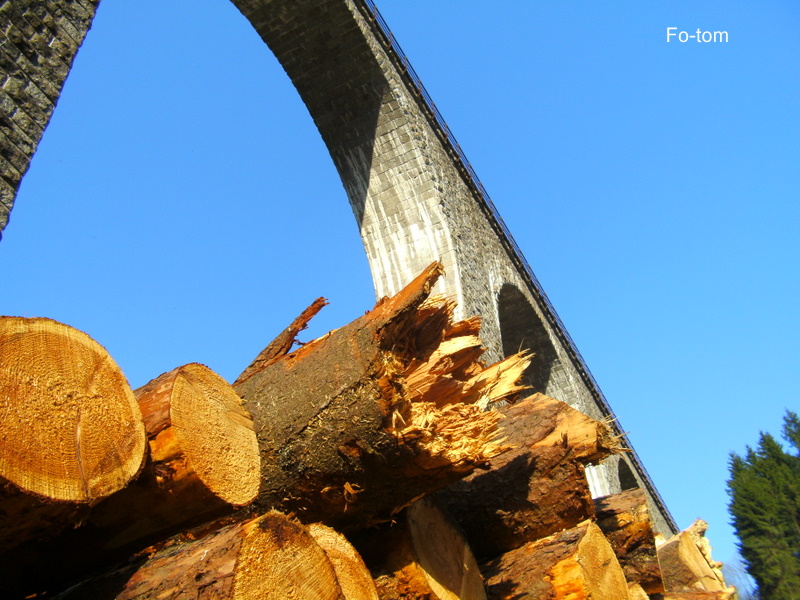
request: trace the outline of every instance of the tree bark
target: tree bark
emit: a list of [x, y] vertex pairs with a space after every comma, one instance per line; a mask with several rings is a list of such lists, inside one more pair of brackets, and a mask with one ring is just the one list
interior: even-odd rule
[[458, 520], [476, 554], [482, 558], [490, 558], [579, 523], [594, 516], [594, 505], [582, 462], [600, 459], [618, 450], [616, 441], [607, 426], [586, 416], [563, 403], [538, 394], [501, 409], [504, 416], [500, 427], [513, 449], [491, 459], [486, 470], [480, 470], [436, 493], [436, 499]]
[[324, 552], [305, 528], [279, 513], [272, 512], [252, 520], [224, 527], [200, 539], [173, 542], [149, 556], [139, 556], [117, 570], [78, 584], [55, 596], [58, 600], [148, 600], [152, 598], [167, 600], [190, 598], [213, 598], [219, 600], [285, 600], [289, 598], [301, 598], [305, 600], [344, 600], [333, 567]]
[[[515, 395], [521, 388], [515, 383], [529, 361], [518, 355], [488, 369], [475, 358], [470, 339], [475, 321], [452, 323], [453, 304], [440, 299], [427, 299], [442, 267], [435, 263], [397, 295], [379, 302], [373, 310], [346, 326], [336, 330], [267, 365], [236, 386], [254, 420], [261, 450], [263, 487], [257, 502], [260, 507], [274, 507], [293, 512], [306, 522], [318, 521], [341, 527], [355, 527], [390, 519], [392, 514], [415, 499], [456, 480], [505, 448], [497, 439], [499, 414], [482, 411], [487, 403]], [[444, 386], [458, 391], [443, 396], [436, 392]]]
[[619, 439], [613, 432], [607, 422], [595, 420], [565, 403], [540, 393], [536, 393], [524, 399], [501, 409], [506, 418], [502, 423], [503, 431], [509, 443], [515, 446], [533, 449], [561, 446], [570, 448], [571, 455], [584, 464], [595, 464], [607, 457], [622, 451]]
[[358, 534], [356, 543], [375, 578], [380, 600], [486, 600], [484, 583], [478, 564], [465, 539], [452, 520], [429, 497], [416, 502], [404, 511], [395, 524]]
[[260, 456], [252, 421], [242, 405], [242, 401], [231, 386], [206, 366], [192, 363], [165, 373], [135, 391], [144, 419], [150, 452], [145, 468], [136, 481], [95, 508], [90, 514], [87, 525], [103, 531], [104, 551], [127, 547], [134, 542], [158, 536], [173, 535], [183, 528], [218, 517], [234, 508], [250, 504], [256, 497], [260, 483]]
[[595, 500], [595, 508], [598, 525], [610, 542], [621, 565], [628, 581], [638, 583], [648, 593], [657, 593], [665, 591], [645, 494], [642, 489], [634, 489]]
[[576, 527], [522, 546], [486, 563], [483, 568], [489, 600], [559, 600], [568, 598], [572, 600], [628, 600], [628, 585], [611, 547], [600, 530], [594, 523], [587, 521]]
[[138, 406], [124, 375], [105, 349], [83, 332], [49, 319], [37, 318], [0, 317], [0, 421], [3, 427], [0, 442], [0, 552], [4, 552], [31, 538], [48, 536], [81, 521], [89, 507], [125, 486], [140, 470], [145, 454], [145, 433]]

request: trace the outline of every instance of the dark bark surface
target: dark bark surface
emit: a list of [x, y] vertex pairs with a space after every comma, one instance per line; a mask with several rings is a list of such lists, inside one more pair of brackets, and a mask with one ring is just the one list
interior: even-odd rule
[[415, 499], [459, 479], [498, 450], [492, 443], [498, 415], [483, 412], [475, 405], [455, 401], [443, 407], [426, 400], [425, 393], [414, 399], [405, 382], [409, 372], [443, 379], [451, 374], [420, 369], [440, 346], [451, 329], [458, 330], [460, 324], [452, 324], [452, 305], [442, 301], [425, 304], [431, 289], [441, 273], [441, 266], [435, 262], [396, 296], [380, 301], [375, 308], [355, 321], [279, 358], [235, 386], [253, 417], [261, 451], [262, 487], [257, 503], [261, 509], [276, 508], [294, 513], [305, 522], [318, 521], [342, 527], [362, 526], [387, 519]]
[[507, 442], [513, 449], [491, 459], [486, 470], [478, 470], [436, 494], [436, 499], [457, 518], [476, 554], [483, 558], [495, 556], [579, 523], [594, 516], [594, 505], [586, 477], [583, 463], [609, 455], [616, 450], [615, 442], [606, 426], [558, 401], [538, 393], [500, 410], [504, 415], [501, 426]]

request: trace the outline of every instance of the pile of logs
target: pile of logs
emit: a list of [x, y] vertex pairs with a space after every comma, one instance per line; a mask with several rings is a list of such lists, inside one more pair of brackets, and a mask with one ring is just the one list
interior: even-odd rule
[[644, 491], [633, 490], [593, 500], [583, 469], [623, 450], [609, 427], [543, 394], [526, 395], [519, 381], [531, 360], [524, 352], [489, 366], [483, 363], [478, 318], [454, 321], [452, 301], [430, 295], [442, 268], [435, 263], [394, 297], [383, 299], [360, 319], [295, 349], [296, 338], [326, 301], [314, 302], [249, 365], [232, 385], [203, 365], [189, 364], [173, 369], [133, 392], [108, 352], [86, 334], [49, 319], [0, 318], [0, 598], [118, 599], [210, 599], [453, 600], [494, 599], [723, 600], [733, 597], [710, 554], [701, 522], [666, 541], [652, 531]]

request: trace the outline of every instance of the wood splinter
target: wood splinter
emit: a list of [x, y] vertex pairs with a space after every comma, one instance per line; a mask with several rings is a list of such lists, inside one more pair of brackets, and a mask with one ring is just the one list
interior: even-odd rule
[[461, 477], [505, 448], [498, 431], [499, 412], [482, 410], [493, 402], [514, 396], [523, 389], [517, 382], [530, 360], [518, 354], [488, 368], [478, 359], [483, 350], [477, 339], [479, 320], [453, 322], [453, 303], [441, 298], [428, 297], [443, 268], [436, 262], [395, 296], [383, 299], [364, 316], [260, 368], [244, 370], [251, 374], [235, 386], [253, 416], [261, 450], [263, 486], [257, 504], [293, 512], [306, 522], [318, 521], [348, 527], [386, 520], [412, 501]]

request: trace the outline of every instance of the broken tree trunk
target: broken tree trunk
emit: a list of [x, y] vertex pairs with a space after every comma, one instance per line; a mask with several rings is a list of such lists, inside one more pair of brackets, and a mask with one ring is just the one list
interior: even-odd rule
[[379, 600], [378, 593], [371, 575], [362, 558], [346, 538], [335, 530], [322, 524], [316, 523], [306, 526], [309, 532], [328, 557], [333, 567], [345, 600]]
[[177, 600], [185, 598], [213, 598], [219, 600], [284, 600], [288, 598], [301, 598], [305, 600], [344, 600], [333, 567], [324, 552], [305, 528], [279, 513], [272, 512], [252, 520], [224, 527], [199, 539], [173, 542], [150, 556], [138, 556], [119, 569], [73, 586], [55, 597], [60, 600], [79, 600], [85, 598], [96, 600], [144, 600], [152, 598], [163, 600]]
[[486, 593], [479, 567], [465, 539], [452, 520], [429, 498], [425, 498], [408, 507], [393, 525], [360, 533], [356, 542], [374, 577], [381, 600], [486, 600]]
[[172, 535], [182, 528], [207, 521], [252, 502], [258, 493], [260, 481], [260, 457], [252, 421], [242, 405], [242, 401], [230, 385], [205, 365], [191, 363], [167, 372], [135, 391], [144, 419], [150, 450], [149, 457], [141, 475], [131, 485], [98, 506], [90, 515], [89, 525], [104, 531], [104, 550], [109, 551], [157, 535]]
[[488, 403], [516, 395], [521, 389], [516, 383], [529, 361], [518, 354], [488, 369], [476, 359], [480, 349], [475, 347], [477, 320], [452, 322], [453, 303], [428, 296], [442, 269], [435, 262], [396, 296], [381, 300], [373, 310], [346, 326], [336, 330], [263, 367], [236, 386], [254, 419], [262, 456], [262, 488], [257, 505], [295, 512], [304, 522], [318, 521], [345, 527], [383, 521], [416, 498], [455, 481], [505, 448], [498, 438], [499, 413], [482, 411]]
[[594, 516], [594, 505], [582, 461], [598, 460], [617, 451], [618, 446], [607, 425], [596, 421], [562, 403], [539, 393], [500, 410], [506, 416], [500, 424], [507, 442], [514, 448], [490, 460], [486, 470], [480, 470], [436, 493], [436, 499], [458, 520], [476, 554], [483, 558], [490, 558], [579, 523]]
[[640, 489], [632, 489], [621, 493], [594, 500], [597, 523], [611, 544], [629, 582], [639, 584], [649, 594], [663, 592], [664, 588], [645, 492]]
[[87, 508], [125, 486], [140, 470], [145, 454], [145, 435], [139, 408], [124, 375], [105, 349], [83, 332], [49, 319], [37, 318], [0, 317], [0, 420], [3, 429], [0, 441], [0, 553], [29, 539], [53, 534], [83, 518]]
[[486, 563], [483, 568], [489, 600], [559, 600], [568, 598], [572, 600], [628, 600], [628, 585], [611, 547], [598, 527], [589, 520], [576, 527], [560, 532], [520, 547]]

